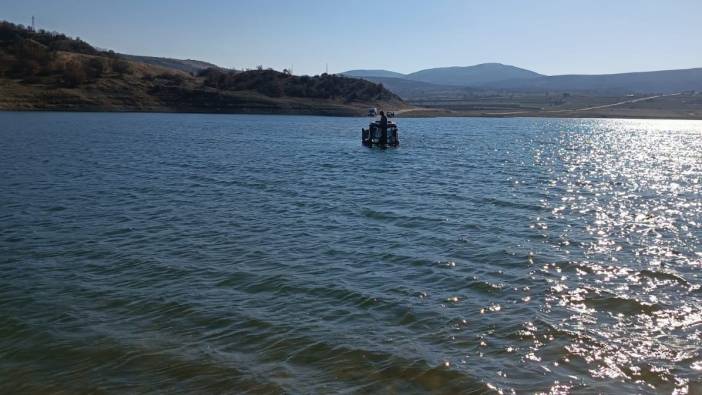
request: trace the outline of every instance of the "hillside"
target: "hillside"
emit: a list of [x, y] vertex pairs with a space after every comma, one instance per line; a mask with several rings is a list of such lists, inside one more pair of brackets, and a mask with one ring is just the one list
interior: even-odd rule
[[195, 74], [205, 69], [212, 68], [220, 68], [217, 65], [203, 61], [188, 59], [183, 60], [179, 59], [168, 58], [147, 56], [143, 56], [123, 54], [118, 54], [122, 57], [128, 60], [162, 67], [185, 72], [191, 74]]
[[58, 33], [31, 30], [8, 22], [0, 22], [0, 110], [66, 110], [89, 111], [176, 111], [199, 112], [314, 114], [335, 115], [363, 115], [369, 106], [399, 109], [406, 107], [399, 97], [377, 84], [360, 79], [329, 75], [307, 77], [263, 69], [241, 72], [210, 68], [201, 69], [195, 75], [160, 64], [131, 60], [113, 52], [98, 51], [87, 43]]

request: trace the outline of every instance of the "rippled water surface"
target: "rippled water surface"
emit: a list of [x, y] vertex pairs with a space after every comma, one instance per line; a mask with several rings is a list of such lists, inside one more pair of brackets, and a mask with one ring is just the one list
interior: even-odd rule
[[481, 393], [485, 392], [624, 393], [702, 393], [702, 123], [677, 121], [518, 119], [399, 119], [402, 147], [383, 151], [361, 147], [360, 129], [368, 119], [308, 117], [121, 114], [0, 113], [0, 393], [204, 392], [215, 393]]

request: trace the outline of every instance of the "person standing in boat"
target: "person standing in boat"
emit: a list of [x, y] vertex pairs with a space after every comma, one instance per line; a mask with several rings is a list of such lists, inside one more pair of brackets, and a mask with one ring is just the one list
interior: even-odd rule
[[383, 110], [382, 112], [382, 109], [379, 113], [381, 118], [380, 119], [380, 127], [381, 131], [380, 144], [382, 145], [386, 145], [387, 143], [388, 120]]

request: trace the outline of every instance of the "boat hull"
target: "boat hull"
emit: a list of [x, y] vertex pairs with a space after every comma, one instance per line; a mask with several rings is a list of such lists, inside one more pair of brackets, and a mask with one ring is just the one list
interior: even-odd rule
[[382, 129], [377, 122], [375, 122], [370, 124], [368, 129], [362, 129], [362, 144], [367, 147], [399, 147], [399, 135], [397, 125], [393, 123], [389, 123], [384, 136]]

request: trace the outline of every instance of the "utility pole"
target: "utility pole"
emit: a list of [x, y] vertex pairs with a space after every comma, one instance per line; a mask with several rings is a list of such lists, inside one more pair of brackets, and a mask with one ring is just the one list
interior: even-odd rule
[[326, 63], [325, 66], [325, 74], [328, 74], [328, 63]]
[[36, 31], [35, 26], [35, 18], [36, 17], [32, 16], [32, 22], [31, 27], [32, 25], [32, 31]]

